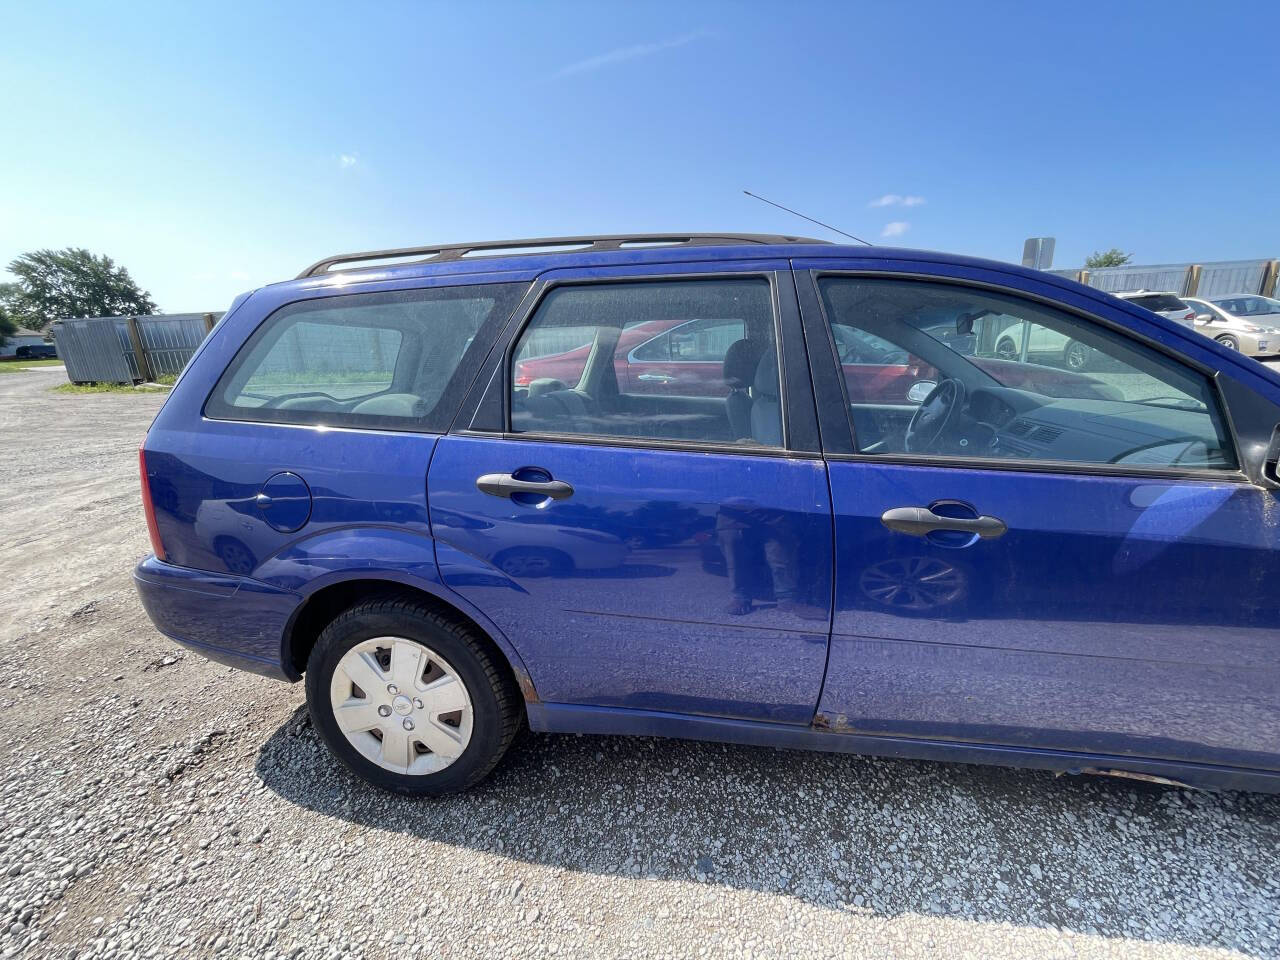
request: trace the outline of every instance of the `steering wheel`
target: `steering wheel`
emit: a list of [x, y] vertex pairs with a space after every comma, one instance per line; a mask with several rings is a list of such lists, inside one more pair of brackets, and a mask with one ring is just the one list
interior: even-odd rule
[[941, 380], [918, 407], [906, 429], [904, 437], [904, 447], [907, 452], [923, 452], [929, 450], [941, 438], [963, 404], [965, 393], [964, 383], [956, 379], [946, 378]]

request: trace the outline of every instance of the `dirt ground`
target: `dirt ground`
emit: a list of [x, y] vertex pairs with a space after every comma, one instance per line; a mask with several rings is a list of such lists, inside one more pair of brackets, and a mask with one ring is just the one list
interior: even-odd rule
[[134, 594], [130, 570], [148, 549], [138, 495], [136, 449], [164, 395], [58, 395], [49, 391], [65, 374], [47, 369], [0, 377], [0, 952], [5, 957], [493, 957], [497, 956], [740, 957], [1280, 957], [1280, 796], [1201, 793], [1031, 772], [638, 739], [529, 736], [475, 791], [441, 801], [412, 801], [376, 793], [345, 774], [327, 755], [304, 718], [302, 689], [230, 670], [179, 649], [154, 631]]

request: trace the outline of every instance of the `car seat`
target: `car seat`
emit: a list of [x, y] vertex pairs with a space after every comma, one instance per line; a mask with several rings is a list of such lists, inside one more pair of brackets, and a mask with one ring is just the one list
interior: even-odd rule
[[731, 344], [725, 354], [722, 370], [723, 381], [730, 390], [725, 400], [727, 417], [733, 439], [742, 440], [752, 437], [752, 423], [751, 412], [753, 400], [750, 392], [765, 345], [758, 340], [740, 339]]

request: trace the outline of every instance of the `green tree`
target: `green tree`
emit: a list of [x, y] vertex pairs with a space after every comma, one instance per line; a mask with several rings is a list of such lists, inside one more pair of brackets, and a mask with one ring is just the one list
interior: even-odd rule
[[5, 305], [9, 297], [16, 293], [17, 284], [0, 283], [0, 345], [4, 344], [8, 337], [12, 336], [17, 330], [19, 325], [10, 315]]
[[0, 304], [13, 322], [40, 331], [56, 319], [102, 316], [151, 314], [157, 311], [156, 305], [147, 292], [138, 287], [125, 268], [117, 266], [109, 257], [92, 255], [87, 249], [70, 247], [62, 250], [39, 250], [22, 255], [9, 264], [9, 271], [18, 279]]
[[1120, 266], [1130, 263], [1133, 258], [1133, 254], [1124, 252], [1118, 248], [1112, 248], [1104, 252], [1096, 251], [1085, 260], [1085, 269], [1091, 269]]

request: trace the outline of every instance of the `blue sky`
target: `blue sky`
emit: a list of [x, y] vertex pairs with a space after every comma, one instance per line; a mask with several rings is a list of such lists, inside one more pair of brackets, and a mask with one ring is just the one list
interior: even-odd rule
[[1280, 5], [1268, 3], [1159, 4], [937, 3], [333, 4], [12, 4], [0, 18], [0, 89], [6, 90], [0, 172], [0, 264], [28, 249], [76, 245], [112, 255], [169, 311], [222, 309], [238, 291], [291, 276], [311, 261], [336, 252], [434, 242], [580, 233], [722, 230], [830, 234], [742, 195], [744, 187], [875, 241], [1017, 260], [1025, 236], [1052, 235], [1059, 241], [1055, 266], [1077, 266], [1092, 249], [1120, 246], [1145, 263], [1280, 256]]

